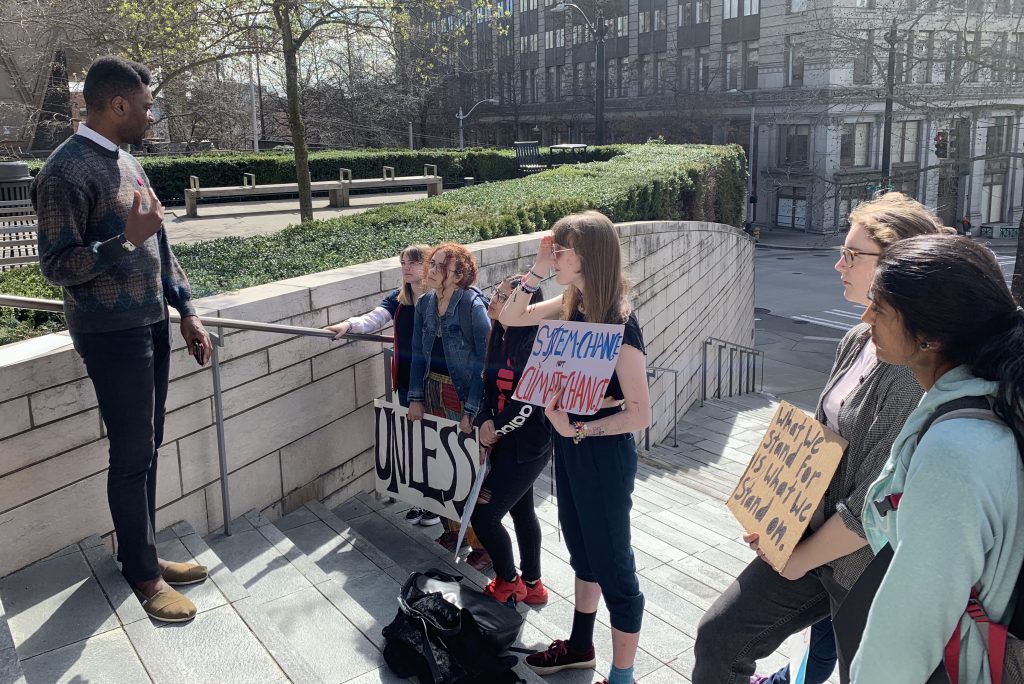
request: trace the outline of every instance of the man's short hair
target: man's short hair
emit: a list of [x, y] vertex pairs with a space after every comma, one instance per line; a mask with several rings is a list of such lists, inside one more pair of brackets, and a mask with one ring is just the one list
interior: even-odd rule
[[114, 56], [107, 56], [96, 59], [90, 66], [84, 82], [83, 94], [88, 111], [97, 112], [104, 111], [111, 99], [117, 96], [129, 97], [140, 88], [150, 84], [151, 76], [147, 67], [139, 63]]

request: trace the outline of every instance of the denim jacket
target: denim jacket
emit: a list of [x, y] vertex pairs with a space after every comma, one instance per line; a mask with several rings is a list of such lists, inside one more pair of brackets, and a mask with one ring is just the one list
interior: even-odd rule
[[[429, 371], [429, 357], [439, 324], [442, 328], [442, 344], [453, 383], [466, 414], [475, 415], [480, 409], [483, 386], [482, 373], [490, 322], [487, 313], [487, 306], [482, 297], [476, 297], [472, 290], [456, 289], [443, 317], [438, 317], [436, 292], [430, 290], [417, 301], [413, 334], [412, 365], [408, 397], [410, 402], [424, 400], [424, 383]], [[464, 333], [461, 325], [464, 320], [472, 320], [472, 330]], [[460, 309], [466, 306], [472, 307], [470, 316], [466, 316]]]

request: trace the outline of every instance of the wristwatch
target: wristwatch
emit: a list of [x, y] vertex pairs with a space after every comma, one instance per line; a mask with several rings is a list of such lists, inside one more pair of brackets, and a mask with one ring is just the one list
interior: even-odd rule
[[137, 248], [136, 245], [129, 240], [127, 238], [124, 234], [120, 234], [120, 243], [123, 249], [128, 252], [133, 252]]

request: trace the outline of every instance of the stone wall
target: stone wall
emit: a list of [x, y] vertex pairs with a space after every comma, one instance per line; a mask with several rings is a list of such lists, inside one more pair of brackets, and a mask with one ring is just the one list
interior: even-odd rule
[[[383, 344], [361, 342], [340, 343], [320, 338], [241, 331], [227, 334], [222, 352], [223, 400], [233, 516], [258, 508], [273, 518], [315, 498], [338, 503], [358, 491], [372, 489], [372, 400], [384, 392]], [[0, 348], [0, 549], [0, 577], [92, 534], [108, 534], [112, 529], [105, 496], [106, 438], [90, 383], [66, 333], [38, 338]], [[700, 345], [708, 335], [750, 345], [753, 331], [753, 244], [740, 230], [719, 224], [688, 222], [620, 224], [623, 248], [633, 275], [639, 315], [648, 346], [648, 365], [680, 369], [678, 404], [681, 412], [700, 396]], [[159, 453], [158, 527], [187, 519], [200, 534], [223, 526], [210, 369], [199, 369], [174, 333], [164, 444]], [[197, 301], [201, 314], [318, 327], [373, 308], [400, 280], [398, 260], [393, 258], [287, 280]], [[533, 263], [538, 237], [528, 234], [473, 244], [481, 268], [480, 282], [483, 287]], [[652, 444], [672, 429], [672, 377], [661, 373], [651, 383], [654, 418]]]

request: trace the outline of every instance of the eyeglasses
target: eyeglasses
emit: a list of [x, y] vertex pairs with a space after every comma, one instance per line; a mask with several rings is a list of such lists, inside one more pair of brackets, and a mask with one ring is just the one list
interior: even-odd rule
[[857, 256], [879, 256], [882, 254], [878, 252], [869, 252], [852, 249], [843, 245], [835, 248], [840, 252], [846, 266], [852, 266]]
[[552, 251], [552, 255], [557, 258], [561, 253], [566, 252], [573, 252], [575, 248], [567, 247], [554, 247], [553, 245]]
[[510, 296], [510, 292], [504, 292], [500, 290], [499, 286], [492, 286], [491, 293], [492, 299], [496, 300], [500, 303], [506, 302]]
[[443, 261], [439, 263], [437, 262], [431, 261], [428, 267], [430, 269], [428, 270], [444, 271], [447, 265], [447, 261]]

